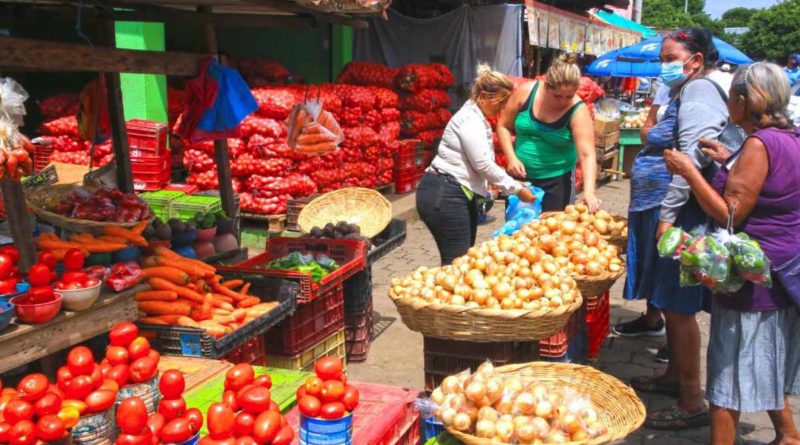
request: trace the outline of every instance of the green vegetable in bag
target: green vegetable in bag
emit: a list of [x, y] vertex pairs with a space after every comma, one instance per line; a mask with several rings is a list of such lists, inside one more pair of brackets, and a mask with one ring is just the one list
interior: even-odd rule
[[680, 249], [685, 243], [691, 239], [690, 235], [681, 229], [676, 227], [671, 227], [665, 231], [658, 243], [658, 251], [660, 256], [665, 257], [677, 257], [680, 253]]

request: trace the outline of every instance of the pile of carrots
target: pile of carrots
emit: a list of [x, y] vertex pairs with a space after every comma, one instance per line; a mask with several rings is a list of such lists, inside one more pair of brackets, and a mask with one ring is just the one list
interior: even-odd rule
[[114, 225], [108, 225], [103, 228], [103, 235], [98, 237], [88, 233], [83, 233], [72, 235], [69, 240], [63, 240], [53, 233], [42, 233], [37, 240], [38, 249], [51, 251], [59, 261], [63, 259], [67, 250], [74, 248], [80, 249], [86, 255], [97, 253], [109, 253], [119, 251], [132, 245], [147, 247], [148, 243], [141, 234], [148, 225], [148, 221], [143, 221], [130, 229]]
[[143, 259], [143, 279], [147, 281], [152, 289], [136, 293], [136, 299], [139, 309], [147, 315], [139, 319], [141, 323], [160, 325], [174, 325], [204, 329], [208, 334], [219, 338], [232, 332], [247, 323], [269, 312], [277, 306], [277, 302], [262, 303], [259, 298], [248, 294], [250, 285], [242, 280], [234, 280], [224, 281], [214, 267], [203, 262], [183, 257], [168, 248], [156, 247], [154, 255]]

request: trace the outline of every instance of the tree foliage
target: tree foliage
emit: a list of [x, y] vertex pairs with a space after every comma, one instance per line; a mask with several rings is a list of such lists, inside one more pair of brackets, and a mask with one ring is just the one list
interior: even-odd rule
[[740, 37], [741, 49], [755, 59], [767, 59], [781, 62], [785, 62], [786, 57], [790, 52], [800, 51], [800, 26], [798, 26], [798, 17], [800, 17], [800, 0], [786, 0], [769, 8], [757, 11], [753, 14], [748, 23], [749, 31]]
[[751, 17], [759, 10], [745, 7], [737, 7], [729, 10], [722, 14], [720, 21], [724, 27], [747, 27]]
[[696, 20], [700, 16], [708, 17], [704, 12], [705, 0], [689, 0], [688, 5], [688, 12], [684, 12], [685, 0], [643, 0], [642, 23], [648, 26], [656, 28], [667, 28], [694, 27], [699, 25]]

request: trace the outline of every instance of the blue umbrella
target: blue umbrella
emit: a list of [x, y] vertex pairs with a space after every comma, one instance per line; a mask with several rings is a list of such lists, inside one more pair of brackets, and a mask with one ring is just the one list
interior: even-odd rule
[[614, 66], [616, 63], [616, 57], [619, 51], [620, 50], [614, 50], [599, 57], [590, 64], [586, 69], [586, 74], [596, 76], [612, 76]]
[[[620, 49], [618, 55], [620, 60], [634, 60], [648, 62], [658, 62], [663, 36], [656, 36], [645, 40], [637, 44]], [[719, 53], [719, 60], [738, 65], [752, 63], [752, 59], [730, 44], [714, 37], [713, 41]]]
[[595, 76], [632, 77], [658, 77], [660, 74], [660, 62], [656, 61], [646, 61], [630, 59], [624, 59], [619, 56], [620, 50], [615, 50], [601, 56], [590, 64], [586, 70], [586, 74]]

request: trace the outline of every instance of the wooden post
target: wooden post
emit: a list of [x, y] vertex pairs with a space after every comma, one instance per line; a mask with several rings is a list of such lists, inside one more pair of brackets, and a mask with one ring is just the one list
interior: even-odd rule
[[15, 181], [6, 175], [2, 181], [2, 193], [8, 221], [14, 243], [20, 252], [20, 257], [19, 268], [22, 273], [26, 273], [29, 269], [36, 261], [36, 256], [32, 233], [33, 229], [31, 223], [24, 198], [23, 189], [19, 181]]
[[[120, 74], [115, 72], [104, 72], [106, 84], [108, 100], [109, 116], [116, 167], [118, 189], [125, 193], [134, 193], [133, 178], [131, 169], [130, 152], [128, 142], [126, 123], [124, 115], [121, 89]], [[107, 26], [107, 45], [113, 48], [115, 44], [115, 31], [113, 21], [108, 21]]]

